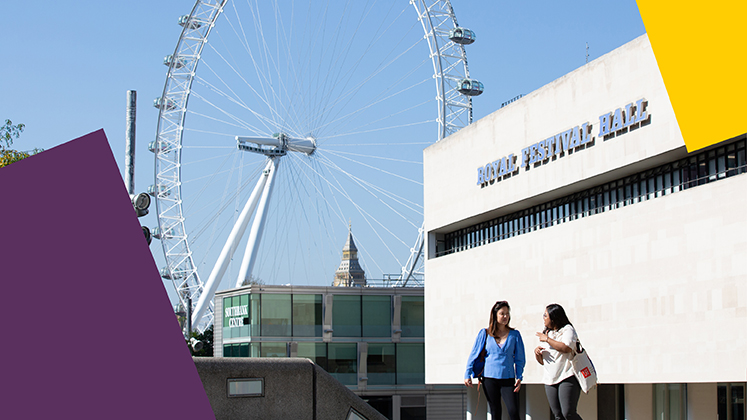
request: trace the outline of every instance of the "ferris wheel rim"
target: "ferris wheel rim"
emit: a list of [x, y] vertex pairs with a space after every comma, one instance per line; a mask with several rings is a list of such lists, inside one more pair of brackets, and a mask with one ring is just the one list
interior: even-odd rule
[[[203, 291], [203, 283], [193, 258], [184, 222], [186, 218], [183, 209], [181, 159], [185, 122], [192, 85], [201, 57], [202, 49], [205, 45], [212, 29], [228, 0], [222, 0], [212, 3], [202, 0], [197, 0], [184, 25], [172, 57], [180, 61], [184, 56], [181, 52], [187, 42], [194, 39], [194, 32], [204, 27], [198, 46], [189, 46], [192, 56], [185, 62], [174, 61], [170, 64], [160, 101], [155, 150], [154, 174], [155, 198], [159, 232], [173, 236], [167, 239], [161, 238], [161, 245], [166, 263], [164, 275], [172, 280], [181, 304], [187, 306], [186, 298], [191, 298], [193, 306]], [[453, 118], [448, 115], [447, 106], [449, 102], [446, 84], [453, 76], [444, 73], [444, 58], [439, 43], [443, 36], [443, 28], [433, 23], [431, 14], [438, 11], [441, 22], [451, 22], [452, 27], [457, 27], [457, 21], [449, 0], [427, 3], [423, 0], [411, 0], [423, 25], [424, 37], [428, 38], [431, 51], [431, 58], [434, 68], [434, 78], [442, 87], [437, 89], [437, 97], [443, 110], [438, 118], [439, 132], [436, 142], [460, 128], [448, 125]], [[465, 49], [460, 44], [456, 49], [461, 57], [456, 66], [452, 63], [447, 63], [452, 70], [461, 64], [463, 77], [469, 77]], [[471, 99], [466, 97], [466, 102], [457, 105], [467, 110], [468, 119], [465, 125], [471, 123]], [[212, 301], [211, 306], [201, 325], [208, 326], [212, 321]], [[176, 213], [167, 215], [165, 209]], [[190, 71], [179, 71], [186, 66]], [[166, 159], [169, 154], [173, 156], [172, 160]], [[428, 26], [422, 19], [430, 20]], [[199, 28], [192, 27], [199, 24]]]

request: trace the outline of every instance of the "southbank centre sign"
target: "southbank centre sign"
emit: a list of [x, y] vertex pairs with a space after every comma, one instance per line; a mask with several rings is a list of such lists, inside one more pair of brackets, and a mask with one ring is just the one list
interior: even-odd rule
[[238, 306], [226, 307], [224, 310], [224, 326], [227, 320], [228, 327], [240, 327], [245, 325], [245, 318], [248, 318], [248, 314], [249, 304], [243, 304]]
[[568, 154], [594, 146], [596, 137], [606, 139], [629, 132], [642, 126], [650, 120], [650, 115], [647, 110], [648, 104], [647, 99], [641, 99], [599, 116], [598, 130], [594, 138], [594, 126], [589, 122], [585, 122], [574, 127], [523, 148], [519, 154], [512, 153], [477, 168], [477, 185], [483, 187], [509, 176], [515, 176], [533, 167], [537, 167], [554, 161]]

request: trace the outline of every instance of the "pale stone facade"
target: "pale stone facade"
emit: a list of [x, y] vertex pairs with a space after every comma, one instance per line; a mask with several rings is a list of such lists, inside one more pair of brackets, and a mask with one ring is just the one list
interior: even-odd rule
[[[531, 353], [538, 343], [534, 333], [542, 329], [542, 313], [549, 302], [563, 305], [595, 363], [603, 384], [624, 384], [624, 405], [627, 418], [653, 419], [651, 398], [658, 383], [688, 384], [687, 418], [715, 418], [717, 385], [721, 383], [743, 383], [747, 378], [747, 263], [747, 174], [739, 174], [692, 188], [622, 207], [493, 242], [482, 236], [467, 236], [473, 241], [454, 252], [444, 251], [447, 236], [454, 232], [692, 156], [687, 152], [646, 34], [513, 103], [432, 146], [424, 151], [425, 225], [427, 229], [426, 346], [426, 382], [430, 384], [454, 384], [462, 381], [466, 359], [478, 330], [487, 324], [489, 309], [496, 300], [508, 300], [512, 308], [512, 325], [521, 331], [527, 352], [525, 411], [528, 417], [548, 414], [541, 384], [542, 372]], [[479, 186], [477, 169], [514, 154], [517, 168], [527, 147], [527, 158], [535, 152], [529, 147], [585, 123], [592, 125], [593, 144]], [[599, 135], [604, 116], [622, 110], [645, 98], [648, 122], [608, 138]], [[597, 418], [597, 398], [591, 394], [581, 398], [580, 413], [584, 419]], [[702, 117], [719, 123], [704, 104]]]

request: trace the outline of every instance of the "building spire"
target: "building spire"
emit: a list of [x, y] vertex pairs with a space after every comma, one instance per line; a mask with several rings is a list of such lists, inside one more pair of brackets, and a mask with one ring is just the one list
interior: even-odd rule
[[362, 287], [366, 285], [365, 274], [358, 261], [358, 251], [353, 239], [352, 232], [352, 224], [349, 220], [349, 230], [347, 240], [343, 248], [341, 263], [336, 271], [333, 286], [358, 287]]

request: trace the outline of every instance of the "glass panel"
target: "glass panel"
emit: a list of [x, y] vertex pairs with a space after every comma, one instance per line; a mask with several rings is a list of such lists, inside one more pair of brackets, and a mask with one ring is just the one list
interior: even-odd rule
[[260, 343], [249, 343], [250, 358], [251, 357], [260, 357]]
[[261, 308], [261, 336], [287, 337], [291, 336], [291, 321], [292, 311], [290, 294], [262, 294], [261, 299], [262, 303]]
[[293, 336], [304, 337], [322, 337], [322, 295], [316, 294], [298, 294], [293, 296]]
[[260, 346], [260, 357], [287, 357], [287, 343], [274, 343], [262, 342]]
[[401, 407], [400, 410], [400, 414], [399, 418], [402, 420], [426, 420], [426, 411], [425, 407]]
[[402, 296], [400, 314], [401, 312], [401, 337], [424, 337], [424, 296]]
[[223, 333], [224, 338], [246, 337], [249, 336], [249, 326], [247, 325], [249, 314], [249, 298], [247, 293], [243, 295], [228, 297], [223, 299]]
[[[249, 343], [242, 343], [238, 345], [238, 357], [249, 357]], [[235, 349], [234, 352], [235, 354]]]
[[745, 419], [745, 384], [731, 384], [731, 402], [732, 420], [741, 420]]
[[368, 385], [395, 385], [395, 345], [392, 343], [370, 343], [368, 347], [367, 369]]
[[715, 154], [716, 153], [713, 152], [709, 153], [708, 164], [708, 169], [707, 167], [709, 181], [713, 181], [716, 180], [716, 176], [717, 168]]
[[357, 345], [354, 343], [328, 343], [328, 372], [336, 379], [340, 382], [346, 385], [357, 385]]
[[660, 198], [663, 194], [663, 188], [664, 190], [663, 181], [663, 176], [660, 174], [656, 176], [655, 192], [655, 196]]
[[402, 407], [400, 413], [400, 420], [426, 420], [426, 414], [427, 412], [426, 407]]
[[725, 151], [722, 147], [719, 151], [717, 161], [717, 168], [718, 178], [722, 178], [726, 176], [726, 157], [724, 154]]
[[384, 296], [362, 296], [363, 306], [363, 337], [387, 337], [391, 336], [391, 296], [388, 295]]
[[393, 419], [393, 407], [392, 396], [361, 396], [361, 398], [377, 411], [382, 414], [385, 418], [389, 419]]
[[651, 199], [655, 197], [655, 179], [653, 175], [649, 174], [649, 177], [647, 181], [648, 185], [648, 190], [647, 188], [648, 194], [646, 198]]
[[235, 344], [224, 345], [224, 357], [249, 357], [249, 343], [241, 343]]
[[595, 214], [596, 212], [597, 202], [597, 198], [595, 194], [592, 194], [589, 198], [589, 214]]
[[604, 210], [609, 210], [610, 208], [610, 191], [605, 188], [605, 190], [603, 194], [603, 200]]
[[680, 384], [668, 384], [669, 389], [669, 393], [668, 397], [669, 401], [669, 419], [676, 420], [685, 419], [684, 414], [682, 409], [684, 400], [683, 402], [682, 385]]
[[718, 420], [727, 420], [728, 405], [727, 400], [727, 387], [724, 385], [719, 385], [717, 388], [717, 406]]
[[666, 411], [666, 384], [654, 384], [654, 420], [669, 420], [665, 417]]
[[361, 337], [361, 296], [335, 295], [333, 298], [333, 335], [339, 337]]
[[260, 314], [261, 304], [261, 295], [257, 294], [250, 294], [250, 330], [251, 336], [260, 336], [260, 326], [261, 318]]
[[326, 370], [328, 369], [327, 360], [327, 345], [324, 343], [315, 343], [299, 342], [297, 345], [297, 357], [308, 358], [321, 367]]
[[728, 171], [726, 176], [732, 176], [737, 172], [733, 170], [736, 166], [736, 155], [735, 150], [736, 150], [734, 145], [727, 146], [726, 159], [726, 164]]
[[[232, 338], [232, 330], [229, 326], [229, 319], [225, 315], [225, 308], [232, 307], [232, 297], [223, 298], [223, 306], [224, 310], [223, 321], [223, 337], [224, 339], [228, 338]], [[224, 348], [224, 355], [225, 353], [225, 346]], [[225, 357], [230, 357], [229, 355]]]
[[697, 173], [697, 185], [701, 185], [707, 183], [707, 168], [706, 155], [701, 153], [698, 160]]
[[397, 352], [396, 356], [397, 372], [397, 384], [424, 384], [424, 373], [425, 369], [424, 360], [424, 343], [400, 343], [396, 345]]
[[236, 396], [259, 396], [263, 395], [263, 380], [258, 378], [256, 379], [228, 379], [228, 393], [229, 397]]
[[[239, 296], [239, 305], [242, 309], [242, 325], [238, 329], [238, 337], [250, 337], [250, 324], [249, 326], [250, 318], [250, 301], [248, 293], [243, 295]], [[234, 332], [234, 338], [236, 335]]]
[[633, 193], [631, 188], [633, 187], [629, 184], [625, 184], [625, 205], [631, 204], [632, 202]]

